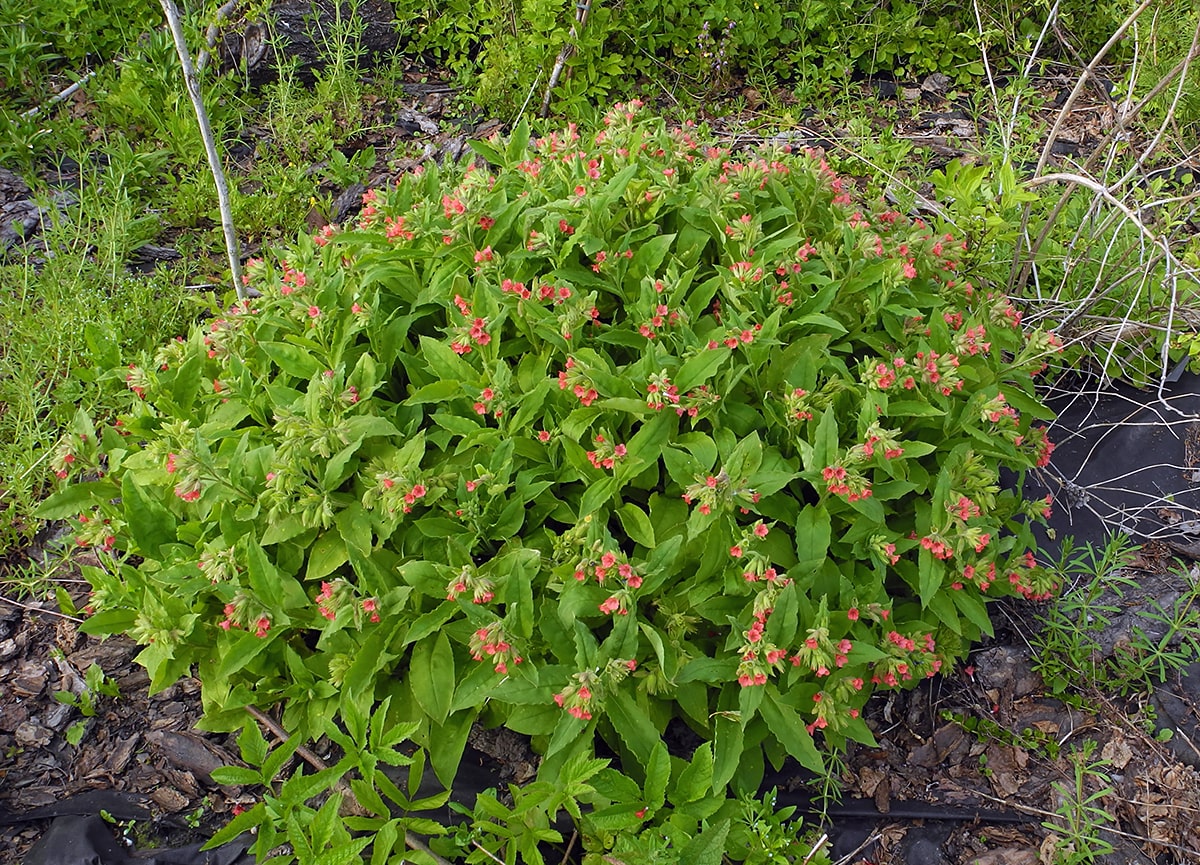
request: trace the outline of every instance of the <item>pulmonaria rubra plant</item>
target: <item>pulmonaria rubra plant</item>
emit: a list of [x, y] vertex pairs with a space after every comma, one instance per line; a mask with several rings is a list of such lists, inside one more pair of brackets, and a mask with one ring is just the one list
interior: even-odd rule
[[283, 703], [286, 726], [308, 736], [356, 700], [387, 704], [391, 719], [413, 724], [441, 779], [451, 781], [472, 723], [502, 724], [533, 737], [544, 778], [603, 736], [636, 775], [673, 718], [712, 742], [712, 791], [757, 787], [765, 756], [822, 768], [822, 747], [873, 739], [859, 713], [872, 690], [908, 686], [951, 665], [989, 624], [986, 600], [1003, 595], [1045, 596], [1054, 586], [1029, 553], [1029, 522], [1049, 507], [1000, 484], [1001, 467], [1020, 475], [1050, 457], [1032, 378], [1057, 346], [1052, 334], [1024, 329], [1012, 304], [958, 271], [962, 240], [878, 203], [861, 202], [817, 154], [782, 149], [734, 152], [642, 115], [637, 104], [615, 107], [601, 132], [480, 142], [466, 170], [431, 168], [367, 193], [357, 225], [331, 228], [247, 269], [248, 286], [260, 292], [128, 372], [132, 408], [118, 427], [70, 441], [55, 466], [75, 478], [104, 461], [108, 474], [60, 493], [46, 512], [80, 518], [79, 537], [128, 554], [110, 569], [93, 569], [92, 632], [134, 632], [156, 689], [192, 669], [199, 675], [211, 726], [240, 724], [236, 708]]

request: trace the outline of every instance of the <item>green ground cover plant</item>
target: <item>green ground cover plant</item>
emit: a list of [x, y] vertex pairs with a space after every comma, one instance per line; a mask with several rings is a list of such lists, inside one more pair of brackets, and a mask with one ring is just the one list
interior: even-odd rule
[[[1022, 328], [1018, 310], [959, 271], [963, 241], [879, 204], [863, 204], [817, 155], [780, 149], [736, 154], [709, 144], [695, 127], [669, 128], [633, 103], [613, 108], [600, 131], [585, 138], [574, 126], [534, 140], [522, 124], [509, 140], [473, 144], [490, 168], [431, 169], [367, 193], [357, 227], [327, 229], [246, 269], [259, 298], [236, 304], [124, 372], [131, 402], [117, 424], [96, 424], [82, 411], [54, 454], [53, 469], [71, 482], [41, 508], [42, 517], [74, 519], [78, 540], [118, 554], [112, 567], [92, 568], [91, 633], [130, 633], [156, 690], [194, 670], [212, 729], [242, 727], [245, 708], [285, 704], [283, 722], [297, 743], [326, 733], [363, 759], [410, 738], [441, 783], [451, 785], [471, 725], [504, 726], [530, 736], [543, 759], [528, 816], [495, 815], [526, 827], [517, 847], [531, 857], [560, 807], [583, 821], [590, 849], [605, 850], [619, 833], [654, 824], [706, 837], [702, 824], [789, 755], [817, 773], [847, 740], [874, 741], [859, 712], [874, 689], [908, 686], [954, 662], [989, 625], [986, 600], [999, 595], [1049, 596], [1056, 576], [1033, 563], [1029, 525], [1049, 506], [999, 486], [1000, 467], [1020, 473], [1050, 458], [1033, 379], [1059, 347], [1052, 334]], [[411, 801], [360, 761], [351, 789], [377, 820], [399, 830], [378, 791], [402, 808]], [[686, 764], [661, 742], [668, 724], [686, 724], [705, 742]], [[272, 823], [257, 807], [232, 828]], [[296, 784], [310, 794], [335, 782], [329, 775]], [[597, 741], [618, 761], [596, 760]]]

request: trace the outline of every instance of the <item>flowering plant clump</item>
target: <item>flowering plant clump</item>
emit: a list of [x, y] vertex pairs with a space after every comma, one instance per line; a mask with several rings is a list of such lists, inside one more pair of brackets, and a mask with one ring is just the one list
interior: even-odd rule
[[43, 512], [78, 519], [80, 538], [125, 553], [112, 567], [92, 570], [91, 631], [135, 633], [155, 689], [193, 669], [202, 683], [209, 726], [239, 726], [242, 706], [284, 704], [283, 724], [307, 737], [366, 696], [414, 732], [440, 778], [451, 781], [472, 723], [502, 724], [533, 737], [545, 778], [592, 747], [597, 734], [644, 766], [673, 718], [712, 742], [711, 790], [755, 786], [765, 756], [822, 768], [822, 747], [873, 739], [859, 712], [873, 690], [909, 686], [953, 663], [989, 624], [986, 600], [1003, 595], [1048, 596], [1052, 578], [1032, 557], [1029, 525], [1050, 507], [999, 485], [1001, 467], [1020, 474], [1050, 458], [1032, 379], [1058, 345], [1052, 334], [1023, 329], [1014, 307], [958, 271], [962, 240], [879, 204], [862, 203], [817, 154], [780, 149], [741, 153], [703, 143], [697, 130], [644, 118], [637, 103], [615, 107], [600, 131], [475, 143], [480, 160], [462, 170], [432, 168], [366, 194], [357, 225], [328, 228], [274, 258], [249, 263], [246, 282], [259, 293], [127, 372], [131, 406], [118, 428], [78, 431], [56, 457], [56, 470], [72, 480], [103, 465], [103, 477], [66, 487]]

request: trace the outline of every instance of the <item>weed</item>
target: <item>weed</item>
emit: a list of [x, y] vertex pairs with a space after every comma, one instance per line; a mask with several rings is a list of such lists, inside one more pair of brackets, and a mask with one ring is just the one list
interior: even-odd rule
[[[1053, 736], [1038, 728], [1026, 727], [1015, 733], [1001, 725], [991, 718], [957, 713], [947, 710], [941, 713], [941, 718], [956, 724], [964, 730], [981, 739], [997, 742], [1005, 746], [1042, 754], [1051, 761], [1058, 758], [1060, 746]], [[986, 775], [991, 770], [986, 770], [986, 754], [980, 754], [980, 770]]]
[[1076, 551], [1070, 538], [1064, 539], [1057, 569], [1063, 580], [1064, 591], [1042, 618], [1042, 630], [1034, 639], [1034, 665], [1052, 694], [1060, 696], [1074, 688], [1079, 681], [1094, 682], [1100, 678], [1102, 662], [1099, 635], [1121, 609], [1116, 603], [1104, 599], [1107, 592], [1135, 584], [1120, 571], [1133, 554], [1132, 544], [1125, 535], [1113, 534], [1102, 549], [1091, 545]]
[[[87, 720], [96, 716], [99, 702], [102, 697], [118, 698], [120, 694], [118, 684], [106, 676], [102, 668], [97, 663], [92, 663], [85, 673], [83, 686], [77, 693], [70, 690], [55, 691], [54, 697], [58, 702], [77, 708], [83, 717], [71, 725], [64, 735], [69, 744], [76, 746], [81, 742], [88, 726]], [[61, 657], [61, 650], [55, 649], [51, 651]]]
[[1056, 810], [1059, 817], [1058, 821], [1047, 821], [1042, 824], [1051, 832], [1051, 846], [1054, 865], [1091, 865], [1113, 851], [1115, 847], [1102, 836], [1103, 829], [1114, 822], [1111, 810], [1102, 801], [1114, 792], [1109, 776], [1104, 771], [1108, 764], [1104, 759], [1093, 759], [1096, 743], [1090, 740], [1069, 755], [1073, 775], [1070, 784], [1056, 782], [1053, 787], [1061, 802]]
[[104, 372], [125, 363], [135, 353], [181, 327], [188, 315], [176, 282], [162, 273], [141, 278], [125, 273], [122, 268], [106, 268], [85, 257], [96, 233], [120, 234], [122, 223], [61, 222], [47, 230], [46, 243], [57, 253], [39, 266], [32, 254], [16, 263], [0, 265], [0, 282], [12, 288], [0, 294], [0, 462], [0, 477], [5, 478], [0, 494], [0, 548], [21, 545], [31, 539], [40, 523], [29, 515], [51, 480], [48, 455], [79, 405], [109, 415], [116, 407], [105, 394]]
[[1173, 671], [1181, 669], [1200, 656], [1200, 609], [1196, 606], [1200, 589], [1185, 579], [1183, 591], [1166, 607], [1153, 598], [1132, 613], [1142, 622], [1133, 626], [1128, 638], [1116, 642], [1111, 659], [1104, 659], [1100, 637], [1114, 616], [1125, 610], [1122, 600], [1128, 590], [1138, 587], [1136, 580], [1122, 572], [1133, 552], [1132, 544], [1125, 535], [1113, 535], [1101, 550], [1091, 545], [1076, 552], [1069, 541], [1065, 541], [1058, 569], [1070, 586], [1042, 618], [1043, 628], [1035, 639], [1035, 666], [1052, 693], [1059, 697], [1077, 688], [1079, 682], [1103, 682], [1105, 688], [1123, 696], [1150, 691]]

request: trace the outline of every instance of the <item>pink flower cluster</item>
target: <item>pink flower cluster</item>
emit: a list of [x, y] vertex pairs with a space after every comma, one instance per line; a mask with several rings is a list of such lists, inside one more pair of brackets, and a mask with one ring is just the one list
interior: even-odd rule
[[456, 354], [463, 355], [472, 352], [472, 344], [483, 346], [489, 345], [491, 336], [487, 329], [489, 323], [487, 318], [474, 316], [470, 304], [457, 293], [454, 298], [454, 303], [467, 322], [453, 329], [453, 338], [451, 342], [451, 348]]
[[465, 564], [457, 576], [451, 579], [447, 585], [447, 600], [456, 600], [461, 594], [470, 592], [472, 597], [472, 603], [480, 605], [490, 603], [494, 598], [494, 582], [485, 576], [479, 575], [473, 566]]
[[330, 621], [334, 620], [336, 616], [335, 603], [335, 586], [330, 582], [324, 580], [321, 584], [321, 590], [316, 596], [314, 600], [318, 607], [318, 611], [320, 615]]
[[856, 472], [848, 472], [844, 466], [838, 465], [826, 466], [822, 471], [822, 476], [826, 483], [829, 493], [845, 497], [847, 501], [854, 502], [871, 497], [872, 491], [869, 480]]
[[508, 640], [502, 623], [495, 622], [473, 632], [469, 641], [469, 650], [473, 659], [482, 662], [486, 657], [492, 662], [495, 672], [505, 676], [509, 671], [509, 662], [515, 665], [522, 663], [523, 658], [515, 654], [513, 647]]
[[568, 357], [563, 371], [559, 371], [558, 378], [560, 390], [565, 390], [569, 388], [585, 407], [589, 406], [600, 396], [590, 380], [572, 357]]
[[671, 383], [668, 373], [664, 370], [659, 373], [651, 375], [647, 387], [647, 407], [659, 411], [668, 405], [677, 406], [680, 400], [677, 386]]
[[627, 449], [624, 443], [614, 445], [607, 441], [605, 435], [596, 435], [594, 439], [595, 449], [587, 452], [586, 456], [590, 464], [597, 469], [613, 470], [617, 460], [622, 459], [627, 455]]

